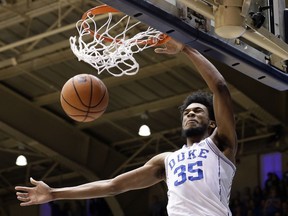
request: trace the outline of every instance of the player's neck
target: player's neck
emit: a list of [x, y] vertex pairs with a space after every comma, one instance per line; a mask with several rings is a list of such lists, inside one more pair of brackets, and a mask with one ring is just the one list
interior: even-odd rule
[[186, 140], [187, 146], [191, 146], [195, 143], [198, 143], [208, 137], [209, 135], [205, 133], [206, 134], [191, 137], [187, 137], [187, 142]]

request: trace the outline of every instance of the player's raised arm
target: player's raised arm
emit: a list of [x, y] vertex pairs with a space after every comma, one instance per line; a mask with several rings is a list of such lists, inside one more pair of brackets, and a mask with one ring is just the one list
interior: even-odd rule
[[226, 81], [214, 65], [209, 61], [201, 54], [198, 51], [187, 46], [185, 46], [183, 50], [194, 64], [196, 68], [207, 84], [209, 88], [213, 94], [213, 101], [215, 117], [217, 128], [214, 138], [214, 142], [223, 144], [222, 148], [226, 150], [227, 149], [226, 155], [232, 160], [234, 159], [236, 153], [237, 147], [235, 128], [235, 123], [234, 114], [233, 110], [231, 97]]
[[15, 188], [17, 191], [17, 199], [21, 201], [21, 206], [26, 206], [40, 204], [45, 203], [56, 200], [71, 199], [85, 199], [111, 196], [131, 190], [139, 189], [148, 187], [157, 183], [165, 179], [165, 175], [164, 160], [167, 153], [163, 153], [154, 157], [150, 160], [143, 166], [139, 168], [126, 173], [120, 175], [112, 179], [100, 181], [95, 181], [93, 182], [72, 187], [52, 188], [42, 181], [37, 181], [31, 178], [31, 182], [35, 187], [30, 187], [16, 186]]
[[183, 44], [174, 40], [172, 40], [166, 43], [166, 47], [160, 48], [155, 49], [155, 52], [160, 53], [172, 54], [176, 54], [180, 52], [184, 52], [195, 66], [197, 70], [204, 80], [213, 94], [213, 103], [216, 122], [217, 128], [214, 133], [212, 137], [216, 144], [222, 143], [221, 149], [224, 149], [224, 153], [230, 160], [234, 162], [237, 146], [236, 136], [235, 129], [235, 123], [232, 105], [232, 102], [229, 90], [226, 81], [214, 65], [200, 53], [197, 50]]

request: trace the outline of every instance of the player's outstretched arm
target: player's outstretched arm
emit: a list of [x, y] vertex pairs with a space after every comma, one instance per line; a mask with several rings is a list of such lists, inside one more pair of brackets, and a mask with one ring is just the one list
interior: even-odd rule
[[29, 187], [17, 186], [15, 187], [16, 191], [17, 199], [21, 201], [20, 206], [26, 206], [46, 203], [51, 201], [65, 199], [85, 199], [111, 196], [131, 190], [134, 190], [148, 187], [157, 183], [161, 181], [165, 178], [164, 160], [167, 153], [163, 153], [154, 157], [143, 166], [139, 168], [126, 173], [120, 175], [112, 179], [100, 181], [95, 181], [93, 182], [72, 187], [52, 188], [42, 181], [37, 181], [31, 178], [31, 182], [35, 187]]

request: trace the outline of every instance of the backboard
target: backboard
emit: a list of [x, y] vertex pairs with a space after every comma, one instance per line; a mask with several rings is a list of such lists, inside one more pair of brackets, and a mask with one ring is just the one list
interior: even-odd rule
[[222, 62], [242, 73], [264, 84], [281, 91], [288, 89], [288, 75], [287, 71], [288, 51], [288, 46], [285, 40], [284, 6], [284, 1], [278, 0], [274, 1], [268, 0], [240, 0], [236, 1], [226, 0], [102, 0], [102, 2], [111, 6], [172, 37], [197, 49], [205, 55], [214, 59]]

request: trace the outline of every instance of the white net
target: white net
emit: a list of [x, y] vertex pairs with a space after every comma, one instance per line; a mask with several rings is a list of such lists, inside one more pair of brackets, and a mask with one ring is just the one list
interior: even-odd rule
[[[147, 26], [143, 31], [143, 24], [130, 18], [130, 16], [125, 15], [116, 22], [114, 22], [112, 13], [108, 13], [108, 20], [103, 24], [98, 16], [88, 14], [85, 20], [79, 20], [76, 25], [79, 35], [78, 37], [74, 36], [70, 37], [70, 45], [73, 52], [78, 58], [79, 61], [83, 61], [89, 64], [95, 68], [99, 74], [106, 71], [114, 76], [133, 75], [137, 73], [139, 69], [139, 65], [133, 55], [143, 50], [156, 45], [159, 41], [163, 39], [163, 33]], [[96, 19], [98, 17], [99, 26], [97, 26]], [[112, 19], [114, 23], [112, 25]], [[139, 31], [136, 34], [135, 31]]]

